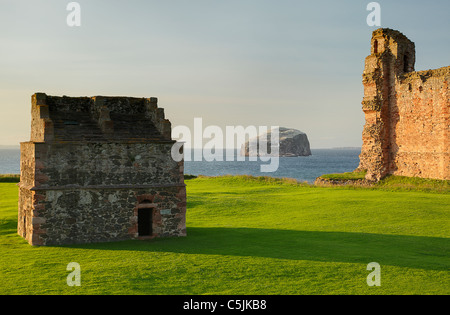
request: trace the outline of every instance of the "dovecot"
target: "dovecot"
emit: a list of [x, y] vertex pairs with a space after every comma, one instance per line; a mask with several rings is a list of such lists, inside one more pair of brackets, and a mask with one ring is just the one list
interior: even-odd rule
[[21, 178], [19, 189], [18, 233], [33, 245], [52, 245], [99, 242], [160, 237], [185, 236], [186, 192], [183, 175], [184, 171], [183, 161], [175, 162], [171, 156], [171, 148], [175, 142], [171, 138], [171, 124], [164, 116], [164, 110], [157, 107], [157, 98], [103, 97], [58, 97], [37, 93], [32, 96], [31, 140], [21, 144]]

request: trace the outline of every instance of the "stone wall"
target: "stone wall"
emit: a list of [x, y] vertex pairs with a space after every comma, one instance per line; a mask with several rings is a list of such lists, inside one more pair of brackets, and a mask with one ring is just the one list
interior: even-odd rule
[[20, 186], [19, 191], [18, 214], [18, 234], [27, 240], [31, 244], [36, 244], [38, 241], [38, 237], [39, 236], [35, 235], [33, 240], [33, 225], [32, 220], [35, 215], [38, 216], [38, 214], [35, 210], [35, 205], [34, 198], [35, 192]]
[[173, 143], [144, 143], [84, 142], [73, 142], [69, 143], [35, 143], [35, 153], [36, 173], [33, 185], [39, 188], [66, 187], [78, 187], [132, 185], [162, 185], [183, 184], [181, 175], [183, 164], [174, 161], [171, 157], [171, 150]]
[[20, 144], [21, 155], [20, 160], [20, 177], [22, 186], [26, 186], [30, 188], [34, 186], [35, 182], [36, 167], [35, 160], [35, 144], [31, 142], [25, 142]]
[[444, 179], [450, 179], [449, 146], [449, 130], [450, 122], [448, 84], [450, 77], [450, 66], [441, 69], [409, 73], [402, 77], [396, 86], [397, 95], [391, 106], [391, 131], [390, 138], [391, 156], [389, 168], [391, 174], [405, 176]]
[[364, 98], [362, 103], [366, 121], [363, 132], [363, 145], [358, 170], [367, 170], [367, 180], [378, 180], [389, 174], [416, 177], [444, 179], [450, 179], [449, 158], [449, 140], [448, 136], [449, 122], [449, 104], [448, 83], [450, 76], [450, 67], [418, 72], [414, 72], [415, 52], [415, 44], [399, 32], [388, 29], [380, 29], [373, 32], [371, 54], [367, 57], [363, 76], [364, 92]]
[[[32, 116], [31, 141], [21, 143], [21, 180], [19, 186], [18, 233], [33, 245], [52, 245], [112, 241], [129, 239], [180, 236], [186, 236], [185, 218], [186, 214], [186, 190], [184, 182], [184, 162], [175, 162], [171, 156], [171, 149], [174, 142], [170, 135], [170, 122], [164, 118], [163, 109], [157, 107], [156, 98], [145, 99], [118, 97], [91, 97], [74, 98], [49, 96], [41, 92], [32, 96]], [[139, 214], [141, 209], [145, 209], [151, 234], [139, 234]]]
[[[27, 235], [22, 234], [32, 245], [52, 245], [114, 241], [139, 238], [138, 231], [138, 212], [141, 202], [150, 202], [149, 206], [152, 210], [152, 235], [148, 238], [186, 236], [185, 216], [186, 210], [186, 195], [184, 186], [160, 187], [133, 189], [67, 189], [37, 190], [33, 192], [34, 198], [33, 208], [22, 208], [24, 212], [23, 216], [33, 225], [28, 225]], [[25, 191], [21, 195], [21, 203], [29, 205], [30, 191]]]
[[171, 122], [165, 118], [164, 109], [157, 106], [157, 98], [103, 97], [105, 96], [85, 97], [50, 96], [43, 93], [37, 93], [32, 96], [31, 125], [31, 136], [30, 141], [39, 142], [57, 141], [61, 142], [74, 141], [108, 141], [129, 140], [145, 142], [149, 140], [171, 140]]

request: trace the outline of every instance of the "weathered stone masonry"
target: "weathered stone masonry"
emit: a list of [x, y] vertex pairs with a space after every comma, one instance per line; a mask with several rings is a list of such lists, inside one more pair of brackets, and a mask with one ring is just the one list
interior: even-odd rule
[[163, 109], [157, 107], [157, 98], [95, 97], [72, 98], [48, 96], [40, 92], [32, 96], [32, 129], [30, 142], [21, 143], [21, 180], [19, 187], [18, 233], [33, 245], [51, 245], [174, 236], [185, 236], [186, 192], [183, 175], [183, 161], [176, 163], [171, 157], [171, 149], [174, 142], [171, 138], [171, 124], [164, 116]]
[[450, 67], [418, 72], [414, 72], [415, 58], [415, 44], [398, 31], [387, 29], [379, 29], [373, 32], [371, 44], [371, 55], [366, 58], [363, 80], [364, 88], [364, 98], [362, 103], [366, 121], [363, 133], [363, 145], [358, 170], [367, 170], [366, 178], [370, 180], [378, 180], [389, 174], [413, 177], [444, 179], [450, 179], [450, 155], [449, 148], [450, 106], [448, 88], [450, 73]]

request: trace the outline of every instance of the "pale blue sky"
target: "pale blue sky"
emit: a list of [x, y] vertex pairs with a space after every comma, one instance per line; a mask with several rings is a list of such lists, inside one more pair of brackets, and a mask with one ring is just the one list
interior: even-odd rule
[[[80, 0], [82, 27], [69, 28], [66, 23], [68, 0], [0, 0], [0, 144], [12, 145], [29, 139], [30, 121], [30, 96], [36, 91], [52, 95], [85, 96], [102, 95], [116, 95], [159, 98], [159, 106], [164, 108], [173, 125], [192, 126], [194, 117], [202, 117], [204, 125], [257, 125], [277, 125], [299, 129], [307, 133], [313, 148], [360, 146], [364, 117], [361, 108], [363, 89], [361, 78], [365, 58], [370, 52], [370, 36], [375, 27], [369, 27], [366, 23], [368, 1], [352, 0], [335, 1], [265, 0], [151, 0], [142, 1]], [[380, 1], [382, 12], [382, 26], [399, 30], [416, 43], [417, 57], [416, 70], [424, 70], [449, 65], [450, 0], [415, 1], [407, 0]]]

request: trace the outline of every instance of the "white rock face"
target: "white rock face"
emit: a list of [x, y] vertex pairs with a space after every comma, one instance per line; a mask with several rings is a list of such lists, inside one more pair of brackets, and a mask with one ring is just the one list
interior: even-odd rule
[[[310, 144], [306, 134], [298, 130], [284, 127], [278, 128], [279, 136], [279, 143], [274, 143], [275, 146], [279, 145], [279, 152], [278, 156], [282, 157], [286, 157], [307, 156], [311, 155]], [[241, 156], [274, 156], [270, 149], [271, 145], [271, 130], [267, 133], [260, 135], [256, 138], [251, 139], [244, 144], [241, 148]], [[265, 142], [267, 142], [267, 149], [260, 150], [259, 146]]]

